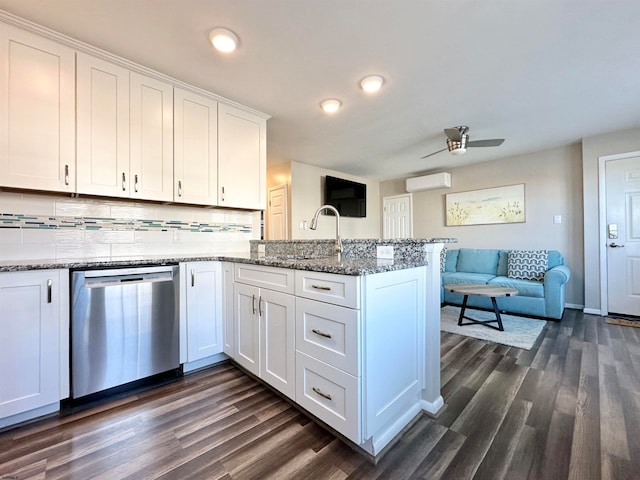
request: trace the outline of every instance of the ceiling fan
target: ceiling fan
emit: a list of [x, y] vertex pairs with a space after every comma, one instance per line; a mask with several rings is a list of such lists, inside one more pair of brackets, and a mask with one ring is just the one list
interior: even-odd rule
[[423, 159], [444, 151], [447, 150], [453, 154], [457, 155], [464, 154], [469, 147], [492, 147], [499, 146], [503, 143], [505, 139], [490, 139], [469, 141], [469, 134], [468, 136], [469, 127], [465, 126], [458, 126], [451, 128], [445, 128], [444, 131], [447, 137], [447, 148], [442, 149], [421, 157]]

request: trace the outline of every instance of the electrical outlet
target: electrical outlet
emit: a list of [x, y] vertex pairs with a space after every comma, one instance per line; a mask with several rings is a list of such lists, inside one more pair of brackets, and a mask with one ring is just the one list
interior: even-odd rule
[[259, 244], [257, 249], [258, 251], [258, 255], [263, 256], [265, 255], [266, 247], [264, 244]]
[[394, 257], [394, 247], [392, 246], [377, 246], [377, 258], [380, 259], [393, 259]]
[[562, 223], [562, 219], [561, 215], [554, 215], [553, 223], [556, 224], [560, 224]]

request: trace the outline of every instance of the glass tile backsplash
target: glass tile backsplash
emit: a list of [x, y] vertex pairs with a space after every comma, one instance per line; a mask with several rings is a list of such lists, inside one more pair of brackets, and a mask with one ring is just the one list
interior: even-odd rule
[[0, 261], [137, 256], [149, 255], [214, 254], [249, 251], [249, 240], [260, 238], [260, 212], [134, 202], [122, 200], [106, 200], [17, 193], [0, 191]]

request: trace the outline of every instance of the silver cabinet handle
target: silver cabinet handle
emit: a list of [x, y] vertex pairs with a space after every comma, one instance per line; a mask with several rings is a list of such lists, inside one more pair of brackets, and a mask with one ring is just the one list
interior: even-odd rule
[[325, 333], [316, 329], [312, 329], [312, 332], [317, 335], [323, 337], [328, 338], [332, 338], [332, 335], [327, 333]]
[[330, 394], [327, 394], [323, 392], [318, 388], [316, 387], [312, 387], [312, 390], [318, 395], [328, 400], [332, 400], [332, 398]]
[[225, 201], [224, 200], [225, 189], [223, 185], [221, 188], [221, 201]]
[[47, 281], [47, 303], [52, 303], [52, 281], [53, 280], [49, 279]]
[[258, 302], [258, 306], [259, 316], [262, 317], [262, 298], [260, 295]]
[[182, 195], [182, 182], [180, 179], [178, 182], [178, 196], [181, 197]]
[[122, 190], [125, 191], [126, 191], [126, 176], [124, 171], [122, 174]]
[[252, 312], [255, 316], [256, 311], [255, 304], [255, 295], [252, 295]]
[[608, 245], [612, 248], [623, 248], [624, 246], [625, 245], [620, 245], [615, 243], [615, 242], [612, 243]]
[[195, 285], [195, 273], [193, 269], [191, 271], [191, 286], [194, 287]]
[[134, 191], [137, 192], [138, 192], [138, 174], [134, 175]]
[[65, 168], [64, 170], [65, 174], [64, 175], [65, 181], [65, 185], [69, 185], [69, 165], [65, 164]]
[[324, 286], [318, 285], [312, 285], [312, 288], [325, 291], [330, 291], [331, 289], [331, 287]]

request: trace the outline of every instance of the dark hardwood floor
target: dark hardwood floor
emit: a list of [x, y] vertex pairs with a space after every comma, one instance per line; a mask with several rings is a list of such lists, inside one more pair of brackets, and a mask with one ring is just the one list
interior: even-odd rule
[[640, 329], [605, 324], [603, 318], [568, 309], [562, 323], [549, 322], [531, 352], [451, 334], [442, 333], [442, 392], [448, 407], [437, 420], [423, 415], [375, 466], [263, 386], [230, 364], [220, 365], [146, 392], [111, 401], [93, 409], [44, 420], [0, 434], [0, 478], [37, 479], [332, 479], [572, 479], [640, 479]]

